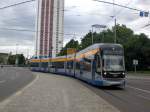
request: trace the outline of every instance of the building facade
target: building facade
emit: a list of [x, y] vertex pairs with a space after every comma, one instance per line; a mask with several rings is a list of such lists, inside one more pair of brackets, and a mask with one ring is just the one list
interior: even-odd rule
[[36, 39], [36, 56], [39, 57], [57, 57], [55, 56], [59, 53], [63, 46], [63, 42], [64, 24], [64, 0], [38, 0], [38, 8], [37, 12], [38, 12], [37, 16]]

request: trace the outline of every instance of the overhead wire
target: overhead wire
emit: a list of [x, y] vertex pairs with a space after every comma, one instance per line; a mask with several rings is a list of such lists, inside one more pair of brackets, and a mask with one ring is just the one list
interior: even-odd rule
[[13, 4], [1, 7], [0, 6], [0, 10], [3, 10], [8, 8], [15, 7], [19, 5], [25, 4], [30, 2], [37, 1], [35, 0], [29, 0], [25, 1]]
[[128, 9], [138, 11], [145, 11], [140, 9], [130, 7], [123, 5], [115, 3], [105, 1], [99, 0], [92, 0], [95, 1], [103, 3], [112, 5], [116, 5], [116, 6]]
[[[36, 32], [40, 32], [44, 30], [39, 31], [27, 29], [23, 29], [9, 28], [0, 28], [0, 30], [9, 30], [23, 32], [31, 32], [35, 33]], [[68, 33], [58, 32], [54, 32], [55, 34], [58, 33], [60, 35], [69, 35], [67, 36], [71, 35], [69, 36], [74, 36], [74, 33]], [[80, 34], [79, 34], [75, 34], [79, 36], [85, 36]], [[50, 31], [48, 32], [44, 32], [47, 33], [52, 33]]]
[[[115, 5], [123, 8], [131, 9], [131, 10], [141, 11], [140, 9], [136, 9], [136, 8], [129, 7], [124, 5], [120, 5], [120, 4], [112, 3], [112, 2], [106, 2], [106, 1], [102, 1], [102, 0], [93, 0], [93, 1], [102, 2], [102, 3], [111, 4], [111, 5]], [[6, 9], [11, 7], [14, 7], [19, 5], [35, 1], [37, 0], [27, 0], [27, 1], [19, 2], [19, 3], [15, 3], [16, 4], [8, 5], [8, 6], [0, 7], [0, 10]], [[8, 29], [8, 28], [3, 28], [3, 29], [6, 29], [6, 30], [15, 30], [15, 31], [29, 31], [29, 32], [36, 32], [36, 31], [26, 30], [26, 29], [24, 29], [22, 30], [22, 29]], [[99, 15], [99, 14], [88, 14], [88, 15]], [[65, 10], [62, 10], [62, 11], [65, 11]], [[68, 34], [65, 34], [65, 35], [68, 35]], [[74, 34], [71, 34], [71, 35], [74, 35]], [[2, 28], [0, 28], [1, 30]], [[127, 4], [128, 5], [128, 4]], [[101, 15], [101, 14], [100, 14]], [[81, 16], [81, 15], [80, 16]], [[69, 34], [70, 35], [70, 34]]]
[[[114, 15], [117, 16], [121, 14], [121, 13], [124, 9], [123, 8], [117, 12], [118, 13]], [[129, 3], [125, 4], [125, 6], [129, 6], [131, 3], [132, 2], [127, 2]], [[112, 20], [111, 18], [110, 22]], [[113, 7], [114, 9], [114, 4]]]

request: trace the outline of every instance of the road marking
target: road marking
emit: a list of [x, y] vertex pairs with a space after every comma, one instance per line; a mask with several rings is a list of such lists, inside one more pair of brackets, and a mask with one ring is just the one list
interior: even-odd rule
[[2, 80], [1, 82], [0, 80], [0, 84], [7, 82], [5, 81], [7, 80]]
[[24, 91], [31, 86], [39, 79], [39, 75], [36, 75], [35, 79], [23, 88], [19, 91], [13, 94], [9, 97], [3, 101], [1, 102], [0, 103], [0, 109], [6, 108], [4, 107], [7, 106], [8, 102], [9, 103], [15, 98], [19, 95], [23, 93], [23, 91]]
[[37, 75], [35, 79], [23, 88], [19, 91], [17, 92], [15, 96], [17, 96], [23, 93], [23, 91], [31, 86], [39, 79], [39, 75]]
[[65, 107], [65, 111], [68, 112], [70, 111], [68, 110], [70, 106], [69, 104], [69, 100], [67, 96], [67, 94], [65, 90], [62, 90], [63, 100], [64, 103], [63, 103]]
[[150, 102], [150, 98], [140, 95], [136, 95], [138, 96], [145, 99], [145, 100], [149, 100]]
[[127, 87], [140, 91], [147, 93], [149, 93], [150, 95], [150, 91], [148, 90], [146, 90], [138, 88], [131, 86], [128, 85]]
[[132, 79], [139, 80], [150, 80], [150, 78], [148, 77], [143, 78], [145, 77], [127, 77], [127, 79], [129, 79], [134, 80]]

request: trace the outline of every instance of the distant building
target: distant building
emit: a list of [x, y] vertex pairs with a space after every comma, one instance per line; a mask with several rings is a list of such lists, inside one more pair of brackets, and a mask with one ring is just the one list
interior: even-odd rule
[[38, 8], [37, 21], [36, 44], [36, 56], [41, 57], [54, 57], [59, 53], [63, 46], [63, 42], [64, 24], [64, 0], [38, 0]]

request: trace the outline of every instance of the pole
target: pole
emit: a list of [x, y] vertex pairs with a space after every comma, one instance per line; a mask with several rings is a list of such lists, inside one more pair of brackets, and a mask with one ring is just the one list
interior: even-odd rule
[[74, 78], [75, 76], [76, 64], [76, 52], [75, 50], [74, 59]]
[[93, 36], [93, 25], [92, 27], [92, 46], [94, 41]]
[[16, 44], [16, 56], [17, 54], [18, 50], [17, 52], [18, 48], [18, 44]]
[[16, 44], [16, 57], [15, 64], [17, 67], [18, 63], [18, 52], [17, 54], [18, 50], [18, 44]]
[[115, 43], [117, 43], [117, 39], [116, 32], [116, 18], [115, 16], [115, 21], [114, 34], [114, 39], [115, 37], [114, 42]]
[[115, 11], [115, 7], [114, 3], [115, 5], [115, 0], [113, 0], [113, 10], [114, 16], [113, 14], [114, 20], [114, 43], [117, 43], [116, 34], [116, 16]]
[[135, 66], [135, 74], [136, 72], [136, 64]]
[[73, 48], [75, 48], [75, 44], [76, 36], [74, 32], [73, 39]]
[[29, 49], [27, 49], [27, 59], [29, 59]]
[[51, 64], [52, 55], [53, 47], [51, 47], [49, 51], [48, 62], [48, 72], [51, 72], [52, 62]]

